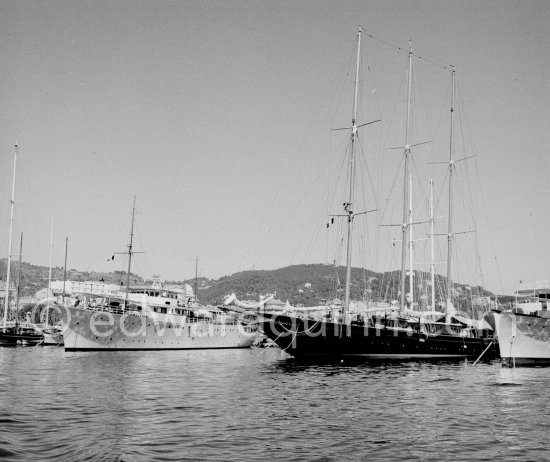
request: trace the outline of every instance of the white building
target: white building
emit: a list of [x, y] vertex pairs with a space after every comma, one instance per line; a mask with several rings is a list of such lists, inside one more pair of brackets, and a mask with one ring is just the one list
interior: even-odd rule
[[71, 295], [81, 293], [91, 293], [103, 295], [114, 295], [120, 292], [121, 286], [114, 284], [109, 284], [97, 281], [87, 281], [83, 282], [79, 281], [51, 281], [51, 288], [54, 294], [58, 295], [63, 293], [63, 288], [65, 285], [65, 293]]

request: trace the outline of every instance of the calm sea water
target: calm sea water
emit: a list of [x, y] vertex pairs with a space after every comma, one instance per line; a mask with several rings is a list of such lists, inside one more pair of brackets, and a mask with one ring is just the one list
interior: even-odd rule
[[550, 369], [504, 369], [498, 364], [398, 362], [358, 362], [308, 363], [295, 360], [274, 349], [203, 351], [65, 353], [60, 347], [0, 348], [0, 458], [7, 460], [122, 460], [126, 461], [173, 460], [465, 460], [549, 460], [548, 437], [550, 426], [549, 393]]

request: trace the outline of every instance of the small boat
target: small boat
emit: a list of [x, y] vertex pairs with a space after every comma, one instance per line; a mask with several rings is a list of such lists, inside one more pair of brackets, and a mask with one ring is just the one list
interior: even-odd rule
[[57, 346], [63, 346], [63, 335], [61, 329], [52, 328], [42, 331], [44, 336], [43, 345], [48, 346], [48, 345]]
[[544, 281], [530, 284], [522, 284], [515, 294], [516, 301], [513, 309], [506, 311], [488, 313], [488, 320], [493, 323], [499, 342], [499, 350], [503, 366], [511, 367], [520, 366], [550, 366], [550, 313], [549, 309], [550, 289], [550, 281]]
[[50, 325], [36, 324], [35, 329], [41, 333], [43, 337], [42, 345], [47, 346], [63, 346], [63, 335], [61, 326]]
[[[9, 237], [7, 267], [5, 289], [3, 318], [0, 327], [0, 345], [14, 346], [17, 345], [35, 345], [39, 343], [43, 340], [43, 335], [31, 325], [19, 322], [19, 295], [20, 281], [17, 282], [17, 286], [15, 292], [15, 302], [16, 312], [14, 321], [8, 320], [10, 308], [10, 281], [12, 248], [12, 241], [15, 197], [14, 199], [15, 186], [16, 168], [18, 153], [18, 146], [15, 145], [14, 155], [13, 176], [10, 204], [10, 216]], [[20, 275], [23, 235], [21, 233], [21, 242], [19, 256], [19, 274], [18, 279], [20, 279]]]
[[11, 326], [5, 325], [0, 327], [0, 345], [7, 346], [28, 345], [28, 346], [40, 344], [43, 340], [43, 336], [41, 332], [36, 329], [31, 325], [17, 323]]

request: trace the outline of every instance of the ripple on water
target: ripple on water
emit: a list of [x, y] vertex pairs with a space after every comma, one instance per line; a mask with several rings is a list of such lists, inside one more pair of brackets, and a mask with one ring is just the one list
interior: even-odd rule
[[375, 361], [307, 362], [287, 358], [276, 350], [244, 350], [169, 352], [64, 353], [62, 349], [17, 349], [0, 349], [0, 402], [3, 408], [0, 423], [0, 457], [9, 460], [118, 460], [122, 461], [175, 460], [353, 460], [370, 458], [378, 460], [462, 460], [469, 459], [484, 460], [543, 460], [547, 454], [544, 444], [550, 421], [546, 405], [547, 373], [543, 370], [505, 371], [497, 364], [436, 363]]

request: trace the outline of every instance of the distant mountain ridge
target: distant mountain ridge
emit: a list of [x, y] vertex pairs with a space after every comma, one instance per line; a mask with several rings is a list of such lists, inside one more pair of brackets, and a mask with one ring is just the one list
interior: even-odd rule
[[[235, 293], [240, 300], [258, 300], [260, 296], [275, 293], [277, 299], [295, 305], [312, 306], [319, 305], [336, 298], [344, 299], [345, 267], [322, 264], [300, 264], [273, 270], [251, 270], [239, 272], [218, 279], [202, 278], [180, 281], [166, 281], [167, 284], [176, 285], [188, 284], [197, 288], [198, 300], [204, 304], [219, 304], [227, 294]], [[359, 268], [351, 268], [351, 299], [391, 300], [399, 299], [399, 271], [379, 273]], [[31, 296], [48, 284], [48, 267], [22, 263], [21, 268], [21, 296]], [[67, 269], [67, 280], [82, 281], [102, 281], [108, 283], [123, 285], [126, 281], [126, 273], [122, 271], [108, 272], [90, 272]], [[465, 284], [455, 284], [453, 296], [457, 309], [474, 299], [495, 295], [479, 286], [471, 287]], [[417, 272], [417, 285], [415, 289], [415, 300], [426, 299], [431, 287], [422, 281], [428, 278], [426, 273]], [[63, 280], [64, 269], [55, 266], [52, 270], [52, 280]], [[151, 283], [135, 274], [131, 274], [131, 284]], [[6, 258], [0, 261], [0, 280], [5, 281]], [[436, 274], [436, 287], [446, 287], [446, 278]], [[17, 278], [17, 264], [13, 264], [11, 280], [15, 282]]]
[[[240, 300], [258, 300], [260, 295], [275, 293], [278, 299], [294, 304], [309, 306], [319, 305], [328, 299], [343, 298], [343, 286], [339, 282], [345, 280], [345, 268], [320, 264], [292, 265], [291, 266], [273, 270], [251, 270], [239, 272], [216, 280], [209, 280], [206, 288], [203, 283], [199, 286], [198, 295], [200, 300], [205, 303], [219, 303], [226, 294], [235, 293]], [[362, 297], [364, 274], [368, 278], [376, 277], [376, 273], [358, 268], [352, 268], [352, 297]]]
[[[344, 300], [345, 267], [321, 264], [300, 264], [273, 270], [253, 270], [240, 272], [214, 280], [200, 278], [197, 291], [200, 302], [207, 304], [220, 303], [225, 295], [235, 293], [240, 300], [258, 300], [260, 295], [275, 293], [277, 299], [294, 305], [313, 306], [323, 304], [327, 300], [338, 298]], [[355, 300], [368, 299], [376, 301], [383, 300], [398, 300], [400, 287], [400, 271], [379, 273], [359, 268], [351, 268], [350, 298]], [[455, 305], [459, 310], [474, 299], [482, 299], [495, 296], [491, 293], [479, 286], [470, 286], [466, 284], [453, 284], [453, 297]], [[421, 281], [429, 279], [428, 273], [417, 272], [417, 284], [415, 288], [415, 301], [423, 298], [426, 302], [432, 286]], [[446, 277], [436, 274], [436, 288], [446, 288]], [[193, 286], [194, 280], [185, 281]]]
[[[34, 265], [22, 261], [20, 280], [21, 296], [34, 296], [36, 292], [48, 286], [49, 267]], [[107, 283], [120, 284], [126, 282], [126, 272], [122, 271], [108, 272], [80, 271], [73, 269], [67, 269], [66, 276], [66, 280], [81, 281], [103, 281]], [[64, 268], [60, 267], [52, 267], [52, 280], [63, 280], [64, 276]], [[7, 259], [0, 259], [0, 278], [5, 288]], [[18, 263], [12, 262], [12, 266], [10, 280], [10, 285], [17, 283], [18, 267]], [[137, 284], [143, 282], [141, 278], [135, 274], [131, 274], [131, 284]]]

